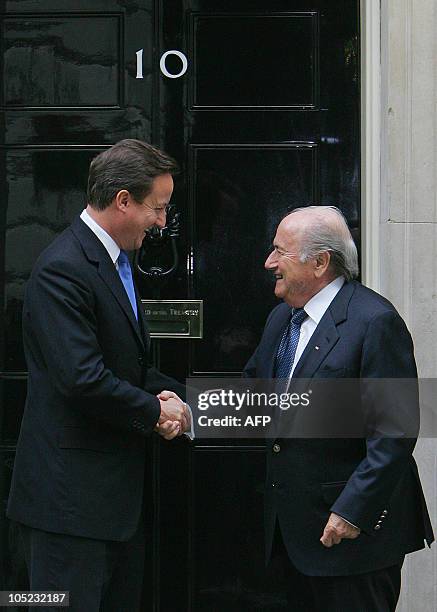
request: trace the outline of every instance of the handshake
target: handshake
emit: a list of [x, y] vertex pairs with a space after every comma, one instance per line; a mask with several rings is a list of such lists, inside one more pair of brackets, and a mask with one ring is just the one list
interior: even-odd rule
[[181, 400], [176, 393], [164, 390], [157, 395], [160, 402], [161, 410], [160, 416], [157, 424], [154, 430], [167, 440], [170, 440], [185, 433], [190, 431], [191, 427], [191, 415], [186, 403]]

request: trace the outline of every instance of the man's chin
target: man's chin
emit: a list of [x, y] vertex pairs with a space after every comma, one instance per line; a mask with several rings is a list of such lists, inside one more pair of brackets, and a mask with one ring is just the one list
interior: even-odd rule
[[285, 294], [284, 290], [276, 285], [274, 290], [275, 296], [279, 299], [283, 299]]

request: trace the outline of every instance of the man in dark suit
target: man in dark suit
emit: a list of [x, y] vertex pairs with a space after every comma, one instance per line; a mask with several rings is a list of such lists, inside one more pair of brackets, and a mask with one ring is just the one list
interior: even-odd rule
[[145, 230], [153, 226], [164, 227], [167, 207], [172, 194], [175, 162], [163, 152], [138, 140], [124, 140], [98, 155], [91, 163], [88, 184], [88, 207], [38, 258], [27, 286], [23, 312], [24, 344], [29, 373], [27, 398], [17, 449], [7, 515], [19, 523], [32, 590], [70, 591], [70, 609], [78, 612], [139, 611], [143, 576], [144, 546], [143, 488], [146, 457], [146, 437], [155, 431], [170, 439], [189, 429], [189, 416], [186, 405], [174, 392], [184, 393], [183, 386], [148, 366], [149, 337], [126, 253], [141, 246]]
[[[330, 612], [387, 612], [395, 610], [400, 590], [400, 573], [405, 554], [423, 548], [425, 539], [429, 546], [434, 538], [415, 462], [412, 456], [415, 440], [407, 437], [383, 437], [377, 434], [366, 438], [277, 438], [267, 444], [267, 468], [265, 510], [267, 560], [273, 557], [285, 559], [290, 610]], [[274, 377], [287, 379], [297, 385], [299, 378], [359, 379], [392, 378], [417, 379], [411, 336], [393, 305], [381, 296], [353, 280], [358, 273], [357, 252], [343, 215], [334, 207], [311, 207], [293, 210], [278, 226], [272, 252], [264, 265], [276, 278], [275, 295], [285, 301], [270, 313], [260, 343], [245, 369], [245, 376], [267, 379]], [[396, 411], [399, 398], [388, 395], [383, 408]], [[373, 399], [372, 391], [361, 398], [364, 415]], [[417, 416], [417, 401], [405, 407]]]

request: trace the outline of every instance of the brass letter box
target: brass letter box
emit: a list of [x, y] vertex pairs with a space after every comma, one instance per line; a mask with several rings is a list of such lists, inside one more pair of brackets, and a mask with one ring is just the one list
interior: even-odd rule
[[149, 328], [150, 336], [154, 338], [203, 338], [203, 300], [145, 300], [141, 300]]

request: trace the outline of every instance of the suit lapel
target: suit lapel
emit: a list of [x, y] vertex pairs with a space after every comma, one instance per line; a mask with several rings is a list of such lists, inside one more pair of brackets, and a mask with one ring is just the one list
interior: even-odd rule
[[317, 370], [323, 361], [338, 341], [339, 335], [335, 323], [329, 310], [328, 309], [311, 337], [293, 373], [293, 378], [311, 378]]
[[293, 378], [312, 378], [318, 369], [320, 365], [338, 341], [340, 336], [337, 327], [341, 322], [347, 319], [347, 311], [349, 303], [356, 286], [356, 282], [350, 282], [344, 284], [333, 300], [316, 328], [307, 345], [293, 373]]
[[77, 216], [71, 227], [72, 231], [80, 242], [87, 258], [98, 265], [98, 273], [109, 289], [127, 318], [138, 341], [144, 346], [138, 323], [136, 319], [128, 296], [117, 271], [106, 249], [97, 237], [87, 225]]
[[142, 338], [147, 351], [149, 351], [150, 343], [150, 338], [147, 321], [144, 312], [143, 306], [141, 302], [141, 298], [138, 293], [135, 285], [135, 291], [137, 303], [138, 321]]
[[143, 345], [143, 340], [141, 336], [139, 325], [136, 319], [128, 296], [117, 271], [108, 254], [107, 261], [100, 261], [98, 270], [99, 274], [112, 293], [128, 319], [137, 337]]

